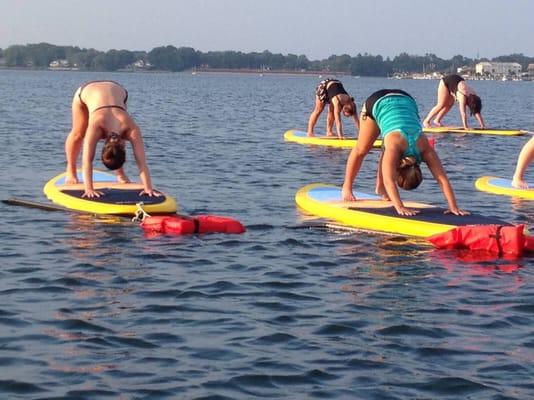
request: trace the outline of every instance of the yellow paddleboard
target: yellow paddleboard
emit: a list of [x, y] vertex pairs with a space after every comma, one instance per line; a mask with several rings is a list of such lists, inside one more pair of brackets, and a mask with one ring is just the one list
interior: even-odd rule
[[[176, 201], [171, 197], [163, 193], [158, 198], [139, 194], [144, 189], [140, 183], [118, 183], [114, 174], [106, 172], [95, 170], [93, 176], [94, 188], [105, 194], [98, 198], [82, 198], [84, 191], [84, 183], [72, 184], [65, 184], [66, 173], [59, 174], [46, 183], [43, 190], [48, 199], [68, 209], [95, 214], [134, 215], [138, 208], [136, 204], [142, 202], [144, 210], [150, 214], [160, 214], [175, 213], [177, 209]], [[77, 171], [79, 183], [83, 181], [81, 171]]]
[[[295, 130], [289, 130], [284, 133], [284, 137], [285, 141], [308, 145], [314, 145], [335, 147], [342, 148], [354, 148], [357, 142], [357, 139], [352, 137], [353, 138], [346, 137], [342, 139], [337, 137], [317, 136], [309, 137], [305, 131]], [[373, 147], [381, 147], [382, 143], [381, 139], [374, 142]]]
[[464, 129], [461, 127], [446, 126], [442, 127], [423, 128], [423, 132], [428, 133], [448, 133], [469, 134], [492, 135], [511, 136], [515, 136], [524, 135], [530, 132], [525, 130], [511, 129], [513, 130], [501, 129], [484, 129], [476, 128]]
[[427, 237], [440, 233], [446, 232], [458, 226], [466, 225], [493, 224], [504, 225], [508, 223], [496, 218], [473, 214], [466, 216], [458, 216], [451, 214], [444, 214], [445, 209], [428, 204], [404, 201], [406, 207], [420, 210], [416, 216], [399, 216], [390, 201], [385, 201], [377, 196], [355, 192], [357, 202], [342, 202], [341, 187], [326, 184], [316, 183], [303, 187], [296, 193], [295, 200], [297, 205], [308, 214], [332, 220], [346, 226], [364, 230], [420, 237]]
[[490, 193], [496, 194], [505, 195], [527, 199], [534, 200], [534, 182], [529, 183], [529, 189], [520, 189], [516, 188], [511, 185], [511, 180], [497, 177], [488, 176], [484, 176], [477, 179], [475, 183], [475, 186], [478, 190]]

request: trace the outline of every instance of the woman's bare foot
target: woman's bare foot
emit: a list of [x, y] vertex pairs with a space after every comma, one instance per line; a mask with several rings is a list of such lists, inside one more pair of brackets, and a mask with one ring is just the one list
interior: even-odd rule
[[528, 183], [521, 179], [516, 179], [515, 177], [512, 181], [511, 185], [516, 188], [521, 189], [529, 189], [529, 187]]
[[375, 191], [376, 194], [382, 197], [382, 200], [388, 201], [390, 200], [385, 189], [384, 185], [377, 184]]
[[124, 174], [117, 174], [117, 182], [122, 183], [129, 183], [131, 182], [127, 176], [123, 173]]
[[67, 173], [65, 179], [65, 184], [77, 184], [78, 182], [77, 176], [69, 173]]
[[435, 126], [440, 127], [442, 127], [443, 126], [441, 122], [438, 120], [434, 120], [433, 122]]

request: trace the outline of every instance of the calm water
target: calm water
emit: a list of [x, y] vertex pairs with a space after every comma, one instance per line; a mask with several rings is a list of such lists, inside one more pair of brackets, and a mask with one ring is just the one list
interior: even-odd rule
[[[283, 142], [282, 133], [289, 128], [304, 128], [313, 105], [317, 77], [163, 74], [118, 74], [0, 71], [0, 126], [1, 150], [0, 198], [17, 197], [45, 202], [42, 184], [64, 169], [63, 143], [70, 126], [70, 101], [76, 86], [88, 79], [117, 79], [130, 90], [130, 109], [143, 130], [153, 180], [158, 187], [177, 197], [183, 213], [213, 213], [236, 217], [248, 226], [247, 234], [236, 236], [224, 235], [146, 238], [135, 223], [0, 205], [0, 398], [65, 399], [239, 399], [262, 398], [301, 399], [525, 399], [534, 397], [534, 258], [518, 260], [462, 261], [458, 254], [433, 250], [423, 244], [396, 237], [311, 229], [291, 229], [307, 220], [294, 207], [294, 193], [303, 185], [317, 181], [341, 183], [348, 150], [305, 147]], [[510, 176], [525, 137], [438, 136], [436, 146], [454, 185], [461, 208], [530, 224], [534, 218], [534, 203], [476, 192], [473, 181], [482, 174]], [[534, 129], [534, 82], [472, 82], [485, 102], [483, 112], [489, 126]], [[344, 77], [344, 85], [360, 104], [373, 90], [396, 86], [416, 96], [423, 116], [434, 105], [437, 81], [403, 81]], [[443, 206], [444, 200], [426, 168], [427, 179], [412, 197]], [[377, 152], [367, 158], [356, 187], [363, 192], [373, 189]], [[131, 155], [126, 170], [133, 179], [138, 176]], [[456, 107], [445, 120], [453, 125], [460, 121]], [[323, 115], [317, 128], [324, 129]], [[345, 120], [347, 132], [354, 128]]]

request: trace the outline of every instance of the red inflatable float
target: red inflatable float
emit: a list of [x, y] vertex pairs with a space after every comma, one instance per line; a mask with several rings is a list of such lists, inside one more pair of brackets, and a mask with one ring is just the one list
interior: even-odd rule
[[466, 249], [476, 251], [480, 251], [501, 256], [505, 256], [520, 257], [524, 251], [534, 251], [534, 237], [525, 235], [524, 232], [524, 225], [511, 226], [493, 225], [470, 225], [466, 226], [459, 226], [447, 232], [435, 235], [427, 238], [437, 249]]
[[239, 234], [246, 231], [245, 227], [238, 221], [232, 218], [222, 216], [210, 215], [202, 215], [187, 217], [175, 215], [164, 215], [162, 216], [151, 216], [145, 217], [141, 223], [141, 226], [145, 232], [150, 233], [173, 234], [178, 235], [200, 233], [218, 233]]

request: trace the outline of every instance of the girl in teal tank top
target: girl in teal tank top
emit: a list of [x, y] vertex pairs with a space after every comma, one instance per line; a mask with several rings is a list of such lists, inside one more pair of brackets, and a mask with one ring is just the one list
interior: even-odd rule
[[342, 191], [343, 201], [356, 201], [352, 190], [354, 181], [361, 167], [364, 158], [372, 148], [374, 141], [380, 137], [383, 139], [383, 151], [380, 157], [377, 175], [377, 183], [376, 192], [391, 201], [399, 215], [415, 215], [417, 211], [405, 207], [400, 197], [397, 185], [407, 190], [415, 189], [422, 182], [422, 175], [419, 165], [424, 160], [441, 187], [448, 205], [448, 211], [456, 215], [465, 215], [469, 213], [458, 208], [453, 190], [445, 171], [437, 154], [422, 131], [417, 105], [414, 99], [406, 92], [396, 89], [383, 89], [372, 94], [364, 104], [360, 118], [360, 130], [357, 144], [352, 150], [347, 161], [345, 178]]

